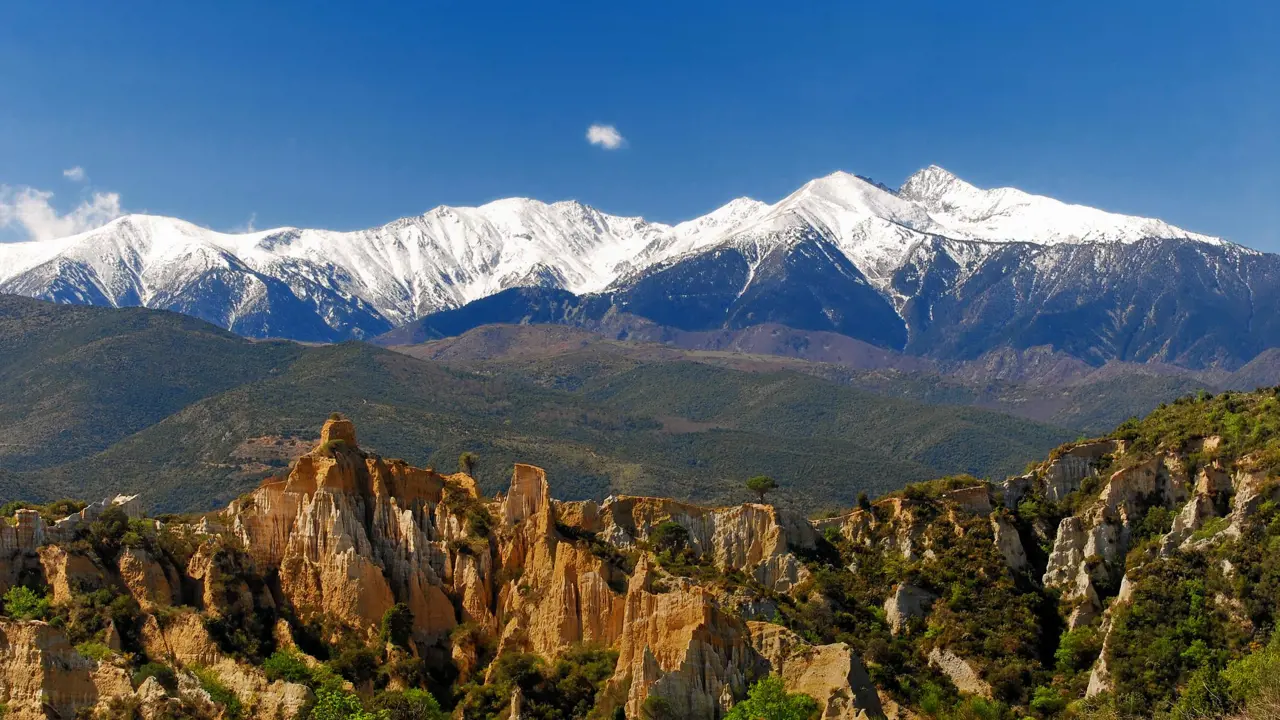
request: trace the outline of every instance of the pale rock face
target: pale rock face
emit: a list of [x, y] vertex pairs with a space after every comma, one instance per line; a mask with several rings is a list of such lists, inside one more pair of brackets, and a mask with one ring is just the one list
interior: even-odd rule
[[62, 632], [42, 622], [0, 620], [0, 702], [6, 703], [9, 711], [7, 717], [16, 720], [46, 720], [45, 705], [62, 717], [74, 717], [77, 707], [92, 707], [112, 697], [133, 694], [128, 674], [124, 670], [86, 658], [77, 653]]
[[651, 531], [664, 521], [677, 522], [689, 532], [689, 545], [695, 553], [712, 558], [717, 567], [723, 570], [734, 569], [752, 573], [759, 582], [780, 592], [788, 590], [807, 578], [807, 571], [789, 549], [793, 547], [809, 549], [815, 547], [817, 538], [815, 528], [803, 517], [780, 511], [771, 506], [752, 503], [723, 508], [706, 508], [667, 499], [623, 496], [609, 499], [600, 509], [602, 537], [618, 547], [628, 548], [647, 539]]
[[947, 492], [943, 496], [944, 500], [951, 503], [968, 512], [980, 515], [985, 515], [991, 512], [992, 508], [990, 493], [986, 485], [963, 488]]
[[505, 621], [501, 647], [514, 647], [518, 644], [550, 658], [578, 642], [611, 647], [623, 632], [625, 597], [612, 588], [625, 581], [622, 573], [585, 549], [561, 537], [555, 528], [555, 515], [545, 474], [540, 468], [516, 464], [510, 489], [503, 503], [503, 514], [514, 523], [509, 542], [504, 543], [501, 552], [503, 568], [520, 572], [519, 585], [526, 589], [505, 592], [500, 609]]
[[1117, 452], [1121, 447], [1119, 441], [1105, 440], [1076, 445], [1049, 463], [1044, 472], [1043, 483], [1043, 491], [1046, 499], [1056, 502], [1080, 488], [1084, 479], [1094, 475], [1097, 467], [1103, 456]]
[[768, 663], [770, 672], [781, 676], [788, 692], [806, 694], [818, 701], [821, 720], [865, 720], [885, 715], [877, 692], [859, 659], [845, 643], [838, 643], [814, 647], [785, 628], [771, 623], [747, 622], [752, 644]]
[[172, 568], [162, 565], [145, 550], [132, 548], [126, 548], [121, 551], [118, 561], [119, 574], [130, 593], [144, 611], [149, 612], [172, 605], [175, 598], [175, 589], [178, 585], [176, 572]]
[[816, 519], [813, 523], [816, 530], [821, 533], [828, 527], [835, 527], [845, 539], [859, 545], [870, 546], [872, 533], [878, 524], [874, 513], [864, 509], [857, 509], [847, 514], [830, 518]]
[[206, 629], [200, 616], [193, 612], [180, 612], [169, 618], [163, 627], [155, 616], [148, 616], [140, 633], [141, 642], [148, 655], [155, 658], [165, 658], [181, 667], [192, 666], [210, 666], [222, 660], [222, 654]]
[[75, 552], [69, 552], [59, 545], [44, 545], [37, 550], [46, 581], [52, 591], [54, 603], [69, 603], [80, 588], [102, 588], [109, 582], [106, 572], [91, 557]]
[[415, 619], [415, 632], [424, 642], [441, 639], [458, 622], [440, 577], [449, 570], [435, 514], [448, 482], [474, 498], [474, 483], [379, 459], [362, 457], [355, 450], [355, 428], [348, 420], [329, 420], [322, 431], [322, 438], [341, 439], [345, 446], [327, 454], [318, 450], [299, 459], [286, 480], [269, 483], [227, 509], [230, 525], [261, 568], [279, 567], [282, 591], [303, 614], [328, 613], [372, 634], [386, 611], [399, 599], [409, 605]]
[[886, 600], [884, 606], [887, 621], [893, 634], [898, 634], [905, 630], [910, 620], [924, 617], [936, 597], [933, 593], [911, 585], [899, 584]]
[[1131, 527], [1142, 521], [1153, 503], [1174, 509], [1186, 501], [1192, 488], [1185, 463], [1177, 455], [1154, 456], [1147, 461], [1115, 471], [1102, 488], [1099, 497], [1080, 514], [1066, 518], [1061, 522], [1044, 578], [1045, 586], [1065, 589], [1064, 599], [1083, 600], [1094, 605], [1085, 614], [1101, 612], [1092, 583], [1092, 570], [1084, 566], [1092, 558], [1099, 559], [1113, 570], [1129, 550]]
[[655, 592], [653, 572], [643, 556], [635, 570], [628, 589], [623, 626], [625, 630], [618, 645], [619, 657], [613, 683], [620, 685], [630, 682], [626, 706], [627, 717], [639, 717], [644, 700], [652, 695], [665, 701], [677, 717], [713, 720], [726, 711], [725, 699], [744, 696], [747, 684], [745, 673], [758, 662], [759, 656], [751, 646], [747, 626], [735, 616], [721, 610], [710, 593], [701, 587], [683, 584], [666, 592]]
[[1229, 516], [1230, 523], [1224, 532], [1233, 537], [1238, 537], [1242, 531], [1242, 526], [1249, 515], [1257, 510], [1258, 506], [1269, 499], [1273, 500], [1280, 499], [1280, 483], [1276, 483], [1265, 471], [1248, 471], [1240, 470], [1230, 482], [1236, 493], [1232, 501], [1232, 510]]
[[1025, 549], [1016, 528], [1005, 514], [998, 512], [991, 514], [991, 523], [995, 544], [1010, 569], [1018, 572], [1028, 568], [1029, 564]]
[[948, 676], [962, 693], [976, 695], [989, 698], [992, 694], [992, 688], [978, 674], [968, 662], [948, 650], [945, 651], [935, 647], [928, 656], [929, 663]]

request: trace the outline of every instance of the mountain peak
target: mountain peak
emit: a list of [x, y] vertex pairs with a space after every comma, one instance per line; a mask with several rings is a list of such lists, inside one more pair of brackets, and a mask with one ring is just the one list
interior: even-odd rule
[[957, 186], [972, 187], [953, 173], [935, 164], [931, 164], [927, 167], [916, 172], [907, 179], [899, 190], [899, 194], [907, 199], [922, 201], [936, 199]]

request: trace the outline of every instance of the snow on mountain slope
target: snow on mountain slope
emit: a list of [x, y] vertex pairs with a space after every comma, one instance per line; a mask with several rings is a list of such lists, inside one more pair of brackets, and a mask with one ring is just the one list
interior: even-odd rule
[[741, 197], [705, 216], [673, 226], [606, 214], [576, 202], [545, 203], [523, 198], [502, 199], [479, 207], [438, 207], [422, 215], [355, 232], [286, 228], [242, 234], [220, 233], [172, 218], [130, 214], [90, 232], [54, 241], [0, 244], [0, 290], [65, 302], [160, 307], [194, 314], [246, 334], [274, 333], [302, 338], [291, 326], [306, 325], [305, 339], [364, 337], [440, 310], [458, 307], [510, 287], [537, 285], [588, 294], [718, 247], [757, 248], [743, 257], [764, 257], [768, 248], [815, 234], [835, 246], [885, 297], [894, 297], [889, 280], [918, 246], [939, 236], [967, 241], [966, 253], [982, 255], [1008, 240], [1045, 244], [1114, 241], [1128, 243], [1152, 236], [1220, 242], [1155, 220], [1113, 214], [1008, 189], [980, 190], [935, 166], [915, 173], [897, 193], [842, 171], [812, 181], [773, 205]]
[[960, 239], [970, 239], [994, 242], [1017, 241], [1045, 244], [1116, 241], [1130, 243], [1149, 238], [1182, 238], [1218, 244], [1220, 239], [1187, 231], [1156, 219], [1121, 215], [1084, 206], [1067, 204], [1051, 198], [1029, 194], [1013, 188], [980, 189], [964, 181], [942, 168], [933, 165], [910, 176], [899, 190], [899, 196], [926, 210], [938, 224], [938, 234]]

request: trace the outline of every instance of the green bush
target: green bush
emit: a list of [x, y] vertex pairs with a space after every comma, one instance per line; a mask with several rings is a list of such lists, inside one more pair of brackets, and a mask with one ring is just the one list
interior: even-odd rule
[[263, 662], [262, 669], [268, 679], [272, 681], [281, 680], [288, 682], [310, 685], [314, 684], [312, 670], [297, 654], [287, 651], [276, 651]]
[[568, 650], [551, 665], [535, 654], [509, 653], [496, 659], [486, 683], [468, 685], [459, 707], [463, 720], [484, 720], [505, 716], [513, 690], [519, 686], [525, 699], [524, 714], [530, 720], [583, 720], [593, 708], [597, 697], [613, 673], [617, 660], [617, 652], [586, 646], [577, 646]]
[[131, 680], [135, 689], [141, 686], [148, 678], [153, 677], [170, 693], [176, 693], [178, 686], [177, 676], [174, 671], [166, 665], [155, 662], [150, 662], [141, 666], [132, 676]]
[[328, 662], [329, 669], [357, 686], [362, 685], [375, 679], [380, 665], [379, 655], [372, 649], [365, 647], [352, 647], [344, 650], [336, 657]]
[[386, 720], [387, 715], [381, 712], [375, 713], [366, 712], [357, 696], [339, 688], [331, 687], [322, 687], [316, 691], [316, 702], [310, 711], [310, 720]]
[[469, 476], [473, 475], [475, 467], [479, 460], [479, 456], [475, 453], [468, 451], [460, 454], [458, 463], [459, 465], [459, 471]]
[[223, 684], [214, 672], [208, 669], [196, 667], [192, 669], [192, 673], [196, 676], [201, 686], [215, 703], [223, 707], [225, 716], [232, 719], [242, 718], [243, 707], [237, 695]]
[[817, 703], [812, 697], [801, 694], [788, 694], [780, 677], [769, 676], [760, 680], [750, 689], [748, 699], [734, 706], [724, 720], [809, 720], [816, 717], [819, 707]]
[[410, 689], [400, 692], [382, 692], [375, 696], [370, 704], [370, 708], [388, 720], [447, 720], [447, 715], [443, 712], [435, 698], [427, 691], [416, 689]]
[[76, 651], [82, 656], [100, 662], [112, 654], [111, 649], [106, 645], [97, 641], [86, 641], [75, 646]]
[[413, 613], [405, 603], [396, 603], [384, 613], [380, 625], [380, 639], [385, 643], [390, 643], [401, 648], [408, 648], [413, 629], [414, 621]]
[[40, 595], [28, 587], [22, 586], [14, 586], [4, 594], [4, 612], [10, 617], [21, 620], [46, 620], [50, 614], [51, 600], [47, 595]]
[[673, 521], [667, 520], [656, 526], [650, 535], [649, 542], [656, 553], [665, 551], [676, 552], [683, 550], [688, 546], [689, 534], [688, 530], [681, 525]]

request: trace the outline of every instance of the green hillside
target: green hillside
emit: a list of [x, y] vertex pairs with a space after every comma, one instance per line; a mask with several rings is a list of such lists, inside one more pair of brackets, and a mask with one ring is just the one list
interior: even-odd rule
[[339, 409], [358, 422], [366, 446], [404, 454], [409, 461], [451, 468], [464, 449], [482, 456], [478, 477], [489, 492], [504, 485], [513, 461], [541, 464], [557, 476], [557, 494], [569, 500], [618, 493], [669, 495], [709, 502], [740, 500], [742, 479], [765, 472], [783, 484], [777, 502], [808, 510], [849, 502], [861, 491], [878, 493], [941, 473], [960, 472], [997, 476], [1015, 470], [1071, 435], [1066, 431], [976, 409], [927, 405], [870, 394], [795, 372], [754, 373], [687, 362], [632, 363], [626, 367], [583, 368], [576, 388], [547, 387], [515, 374], [459, 370], [359, 343], [317, 347], [245, 341], [188, 318], [164, 313], [64, 307], [22, 301], [40, 322], [9, 316], [4, 333], [20, 337], [18, 362], [6, 363], [5, 406], [0, 428], [12, 444], [0, 460], [0, 497], [40, 500], [61, 496], [92, 497], [114, 492], [143, 492], [153, 507], [164, 510], [206, 509], [222, 503], [276, 472], [313, 439], [318, 420]]

